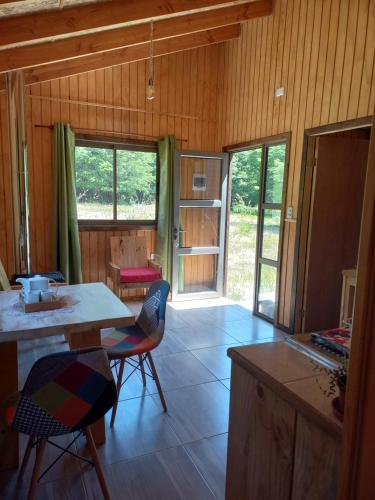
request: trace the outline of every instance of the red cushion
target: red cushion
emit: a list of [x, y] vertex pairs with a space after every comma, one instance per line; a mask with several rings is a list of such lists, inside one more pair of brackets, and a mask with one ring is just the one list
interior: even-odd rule
[[151, 282], [161, 278], [160, 272], [156, 269], [152, 267], [144, 267], [140, 268], [124, 268], [120, 270], [120, 283], [140, 283]]

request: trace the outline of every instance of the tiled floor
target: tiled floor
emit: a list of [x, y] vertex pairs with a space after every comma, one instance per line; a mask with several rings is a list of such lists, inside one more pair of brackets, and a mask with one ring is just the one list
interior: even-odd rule
[[[99, 451], [112, 499], [147, 500], [159, 499], [168, 500], [180, 499], [193, 500], [224, 499], [228, 416], [229, 408], [230, 366], [227, 350], [230, 346], [280, 340], [283, 334], [267, 323], [251, 315], [250, 311], [225, 299], [217, 300], [168, 304], [167, 308], [165, 336], [162, 343], [154, 352], [154, 358], [168, 406], [168, 413], [163, 413], [155, 386], [150, 378], [145, 389], [138, 374], [130, 378], [122, 390], [114, 429], [107, 428], [107, 442]], [[95, 472], [73, 459], [66, 457], [42, 479], [37, 496], [38, 500], [49, 499], [102, 499]], [[42, 355], [67, 348], [60, 337], [20, 344], [21, 384], [34, 360]], [[25, 498], [30, 476], [30, 466], [23, 480], [17, 482], [17, 472], [0, 473], [0, 499]], [[83, 440], [76, 445], [81, 453], [85, 453], [85, 444]], [[50, 450], [46, 464], [56, 452]], [[140, 305], [132, 305], [136, 310]]]

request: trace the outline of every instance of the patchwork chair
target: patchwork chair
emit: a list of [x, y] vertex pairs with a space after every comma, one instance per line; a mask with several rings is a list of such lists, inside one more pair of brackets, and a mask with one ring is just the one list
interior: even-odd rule
[[[166, 403], [151, 353], [151, 351], [159, 345], [164, 335], [166, 302], [169, 294], [170, 286], [168, 282], [164, 280], [158, 280], [153, 283], [149, 289], [146, 296], [140, 313], [134, 326], [119, 328], [113, 328], [102, 330], [102, 345], [105, 349], [111, 362], [112, 368], [115, 367], [117, 375], [117, 392], [119, 397], [121, 388], [134, 372], [141, 371], [144, 387], [146, 384], [146, 375], [151, 377], [155, 381], [163, 409], [167, 411]], [[132, 367], [131, 373], [123, 380], [125, 361]], [[117, 400], [112, 408], [111, 423], [112, 428], [114, 424], [117, 410]], [[133, 357], [138, 357], [138, 362]]]
[[[14, 401], [9, 404], [5, 411], [6, 422], [12, 430], [29, 435], [28, 443], [19, 474], [23, 474], [28, 462], [32, 448], [36, 448], [36, 455], [28, 497], [29, 500], [34, 500], [38, 481], [46, 474], [66, 452], [94, 466], [105, 499], [110, 499], [94, 441], [89, 426], [104, 416], [117, 400], [116, 387], [105, 350], [99, 347], [63, 352], [46, 356], [36, 361], [31, 370], [22, 391], [16, 394]], [[40, 476], [40, 472], [44, 451], [47, 443], [62, 451]], [[70, 449], [81, 435], [85, 435], [92, 460], [76, 454]], [[70, 433], [77, 432], [68, 446], [64, 448], [50, 440], [50, 438]]]
[[108, 284], [115, 294], [120, 297], [121, 289], [136, 289], [149, 288], [152, 283], [162, 277], [162, 270], [161, 266], [149, 258], [147, 251], [147, 243], [145, 236], [114, 236], [110, 238], [111, 259], [109, 266]]

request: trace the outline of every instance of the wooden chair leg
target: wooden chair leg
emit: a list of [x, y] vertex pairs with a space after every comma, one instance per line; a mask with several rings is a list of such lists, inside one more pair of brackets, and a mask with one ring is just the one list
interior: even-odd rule
[[142, 377], [143, 385], [146, 386], [146, 379], [144, 367], [144, 364], [142, 355], [138, 355], [140, 366]]
[[110, 500], [110, 497], [106, 483], [103, 472], [97, 452], [96, 448], [91, 432], [88, 427], [84, 432], [86, 437], [87, 443], [94, 465], [103, 495], [106, 500]]
[[167, 410], [167, 408], [165, 400], [157, 372], [150, 352], [148, 352], [147, 355], [150, 365], [152, 372], [153, 377], [155, 381], [158, 390], [159, 396], [165, 413]]
[[27, 445], [22, 462], [19, 473], [20, 477], [22, 477], [24, 473], [28, 463], [31, 452], [34, 439], [35, 438], [31, 435], [30, 434]]
[[125, 363], [125, 359], [120, 360], [120, 366], [118, 375], [117, 380], [117, 399], [112, 409], [111, 420], [110, 425], [111, 429], [114, 425], [116, 415], [117, 411], [118, 402], [120, 394], [123, 375]]
[[40, 470], [43, 458], [45, 448], [47, 441], [46, 439], [41, 439], [36, 446], [36, 456], [31, 481], [30, 487], [28, 495], [28, 500], [35, 500], [35, 495], [37, 484], [38, 479], [40, 474]]

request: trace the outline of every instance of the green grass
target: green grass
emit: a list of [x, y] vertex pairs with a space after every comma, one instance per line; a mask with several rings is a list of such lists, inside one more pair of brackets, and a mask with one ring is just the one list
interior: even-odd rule
[[[231, 213], [229, 224], [228, 259], [227, 286], [227, 296], [233, 300], [253, 303], [254, 297], [255, 268], [256, 256], [257, 216], [254, 214], [247, 214]], [[268, 216], [265, 220], [265, 233], [263, 255], [268, 257], [277, 256], [278, 240], [278, 219]], [[264, 267], [262, 281], [262, 292], [268, 294], [274, 291], [274, 278], [273, 269], [269, 267]]]
[[[99, 220], [109, 220], [113, 219], [113, 204], [87, 203], [77, 203], [78, 219]], [[155, 204], [145, 205], [124, 205], [118, 204], [117, 209], [117, 219], [122, 220], [155, 220]]]

